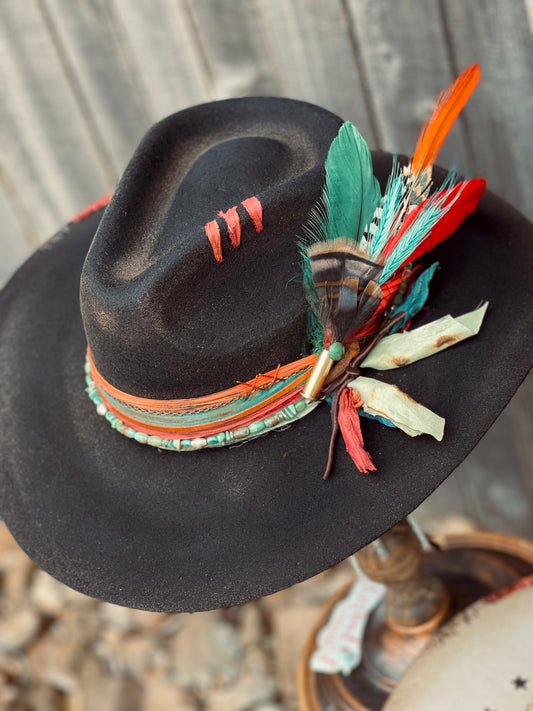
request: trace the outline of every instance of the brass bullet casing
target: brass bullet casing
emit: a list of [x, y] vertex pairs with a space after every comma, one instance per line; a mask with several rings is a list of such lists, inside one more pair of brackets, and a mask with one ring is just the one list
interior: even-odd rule
[[317, 361], [310, 373], [301, 394], [304, 399], [308, 401], [316, 401], [319, 395], [325, 380], [335, 362], [329, 355], [328, 350], [324, 349], [319, 355]]

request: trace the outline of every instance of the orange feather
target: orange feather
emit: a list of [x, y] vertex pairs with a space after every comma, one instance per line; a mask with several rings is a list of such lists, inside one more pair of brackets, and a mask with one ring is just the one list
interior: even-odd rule
[[426, 168], [432, 166], [452, 125], [474, 90], [480, 78], [480, 66], [475, 64], [463, 72], [449, 87], [440, 94], [430, 120], [424, 127], [419, 138], [412, 161], [412, 171], [415, 175]]

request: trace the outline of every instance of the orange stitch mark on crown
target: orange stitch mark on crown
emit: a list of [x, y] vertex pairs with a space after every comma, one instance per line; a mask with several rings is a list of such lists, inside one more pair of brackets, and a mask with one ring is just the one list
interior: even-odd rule
[[234, 207], [225, 212], [219, 210], [218, 216], [222, 218], [226, 221], [231, 242], [234, 248], [238, 247], [240, 245], [241, 235], [241, 227], [240, 218], [237, 212], [237, 208], [235, 205]]
[[[228, 233], [232, 244], [235, 248], [240, 245], [242, 228], [237, 206], [234, 206], [225, 212], [221, 210], [218, 213], [218, 217], [224, 219], [228, 228]], [[262, 207], [258, 197], [252, 197], [242, 201], [241, 204], [251, 218], [257, 233], [259, 233], [263, 230], [262, 215]], [[207, 223], [204, 228], [212, 248], [216, 261], [223, 262], [220, 231], [217, 221], [214, 220]]]
[[245, 200], [241, 203], [251, 218], [254, 224], [257, 233], [259, 233], [263, 230], [262, 217], [262, 207], [260, 202], [257, 197], [252, 197]]
[[218, 262], [222, 262], [223, 260], [221, 242], [221, 237], [219, 227], [217, 221], [213, 220], [205, 225], [205, 230], [213, 251], [215, 258]]

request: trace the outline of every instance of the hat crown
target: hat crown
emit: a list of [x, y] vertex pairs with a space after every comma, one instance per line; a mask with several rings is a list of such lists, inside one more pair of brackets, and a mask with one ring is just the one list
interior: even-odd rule
[[[324, 159], [342, 121], [336, 116], [311, 104], [285, 99], [247, 98], [223, 101], [188, 109], [164, 119], [148, 132], [134, 155], [104, 215], [84, 265], [81, 282], [81, 308], [86, 335], [96, 367], [111, 385], [134, 396], [156, 399], [195, 397], [218, 391], [300, 357], [304, 346], [307, 309], [300, 282], [297, 236], [322, 188]], [[217, 262], [206, 233], [205, 224], [216, 219], [220, 231], [224, 262]], [[242, 244], [236, 249], [230, 243], [227, 221], [221, 214], [236, 206]], [[263, 228], [260, 232], [242, 202], [256, 196], [261, 206]]]

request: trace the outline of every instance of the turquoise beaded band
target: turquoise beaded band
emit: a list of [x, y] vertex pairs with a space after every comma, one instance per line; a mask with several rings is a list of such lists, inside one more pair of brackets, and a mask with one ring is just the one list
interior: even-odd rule
[[308, 402], [302, 398], [291, 404], [287, 405], [265, 418], [251, 423], [247, 426], [223, 431], [206, 437], [186, 438], [175, 438], [169, 439], [154, 435], [149, 435], [133, 428], [125, 423], [107, 408], [91, 376], [91, 366], [86, 360], [85, 371], [86, 391], [90, 399], [96, 407], [97, 413], [105, 418], [113, 428], [126, 437], [157, 448], [172, 451], [189, 451], [235, 445], [257, 438], [279, 428], [286, 427], [310, 413], [320, 403], [316, 402]]

